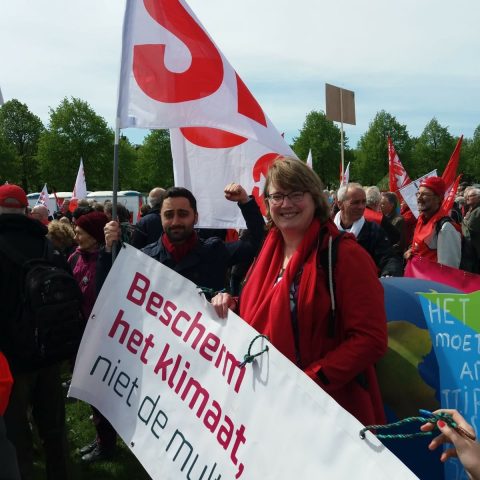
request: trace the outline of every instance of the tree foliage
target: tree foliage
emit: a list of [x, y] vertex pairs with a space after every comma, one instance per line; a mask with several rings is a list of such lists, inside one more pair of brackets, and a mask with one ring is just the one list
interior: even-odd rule
[[167, 188], [174, 185], [173, 172], [173, 164], [170, 146], [170, 138], [168, 130], [152, 130], [149, 135], [145, 138], [144, 142], [137, 152], [136, 183], [141, 191], [148, 191], [155, 187]]
[[464, 173], [464, 180], [471, 181], [480, 180], [480, 125], [478, 125], [474, 132], [472, 139], [464, 139], [460, 160], [461, 159], [460, 171]]
[[[313, 166], [314, 171], [318, 173], [325, 185], [338, 185], [339, 177], [339, 168], [341, 160], [341, 133], [339, 128], [330, 120], [328, 120], [323, 112], [311, 111], [307, 115], [299, 136], [294, 138], [292, 148], [301, 159], [306, 159], [310, 148], [312, 152]], [[347, 154], [348, 150], [348, 140], [345, 136], [344, 142], [346, 154], [345, 161], [347, 163], [350, 156]]]
[[406, 126], [399, 123], [394, 116], [382, 110], [376, 114], [367, 131], [360, 139], [356, 153], [356, 160], [354, 170], [355, 177], [365, 185], [375, 185], [388, 174], [388, 136], [391, 137], [396, 150], [402, 163], [408, 171], [409, 158], [412, 146], [412, 142], [408, 133]]
[[[0, 146], [0, 150], [2, 157], [2, 164], [5, 159], [6, 164], [2, 166], [2, 174], [4, 167], [9, 175], [10, 181], [19, 184], [28, 192], [31, 186], [38, 187], [38, 171], [35, 159], [39, 138], [44, 128], [40, 118], [30, 112], [27, 105], [14, 99], [5, 103], [0, 109], [0, 136], [4, 139], [0, 141], [4, 146]], [[12, 159], [11, 155], [14, 150], [16, 158]]]
[[38, 160], [41, 167], [42, 181], [48, 182], [50, 189], [67, 191], [72, 190], [78, 170], [80, 159], [83, 159], [88, 190], [110, 190], [112, 186], [113, 152], [114, 134], [103, 118], [97, 115], [86, 102], [76, 98], [69, 100], [65, 98], [56, 109], [50, 109], [50, 121], [48, 129], [43, 133], [40, 139], [38, 153]]
[[7, 182], [16, 184], [20, 183], [18, 176], [19, 171], [17, 158], [14, 147], [11, 143], [6, 140], [2, 133], [0, 133], [0, 184]]
[[418, 139], [417, 139], [413, 153], [413, 161], [409, 173], [412, 178], [417, 178], [436, 168], [438, 175], [442, 175], [444, 169], [455, 147], [457, 141], [448, 131], [448, 127], [442, 127], [434, 117], [426, 126]]

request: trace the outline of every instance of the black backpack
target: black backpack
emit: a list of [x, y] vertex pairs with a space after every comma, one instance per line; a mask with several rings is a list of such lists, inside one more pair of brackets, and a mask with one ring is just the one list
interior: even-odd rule
[[0, 237], [0, 250], [11, 260], [21, 268], [19, 289], [21, 293], [16, 312], [8, 322], [10, 350], [21, 363], [48, 364], [74, 357], [78, 349], [85, 326], [85, 321], [81, 310], [82, 294], [76, 281], [70, 273], [53, 263], [55, 253], [49, 241], [45, 240], [44, 254], [42, 258], [29, 259], [13, 248], [5, 239]]

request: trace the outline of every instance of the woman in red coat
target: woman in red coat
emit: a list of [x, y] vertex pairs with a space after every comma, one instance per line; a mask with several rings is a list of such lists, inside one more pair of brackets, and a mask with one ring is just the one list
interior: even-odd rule
[[341, 405], [364, 424], [384, 423], [384, 413], [374, 365], [385, 353], [387, 346], [387, 333], [383, 289], [377, 277], [375, 265], [368, 254], [349, 233], [337, 241], [335, 266], [320, 259], [329, 258], [334, 240], [341, 234], [329, 218], [329, 210], [320, 179], [305, 163], [293, 158], [279, 157], [270, 168], [266, 180], [264, 192], [270, 229], [262, 249], [247, 278], [239, 303], [228, 294], [219, 294], [211, 300], [220, 316], [225, 317], [228, 308], [239, 309], [240, 316], [259, 332], [268, 336], [272, 344], [300, 368]]

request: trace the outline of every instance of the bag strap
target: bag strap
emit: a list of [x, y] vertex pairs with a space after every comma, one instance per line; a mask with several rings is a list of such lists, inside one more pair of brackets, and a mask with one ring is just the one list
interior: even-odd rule
[[319, 263], [325, 273], [325, 278], [327, 290], [329, 293], [331, 300], [331, 304], [330, 315], [328, 325], [328, 337], [333, 338], [335, 334], [336, 306], [336, 295], [335, 274], [335, 270], [338, 254], [338, 246], [345, 233], [344, 231], [340, 231], [338, 236], [333, 239], [330, 236], [328, 248], [320, 252], [319, 253]]

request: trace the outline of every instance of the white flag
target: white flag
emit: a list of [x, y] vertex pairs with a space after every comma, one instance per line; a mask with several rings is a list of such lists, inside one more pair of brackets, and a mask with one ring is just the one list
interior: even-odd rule
[[127, 0], [123, 32], [122, 58], [117, 116], [120, 128], [132, 127], [147, 128], [170, 128], [192, 126], [218, 128], [257, 141], [272, 151], [287, 151], [293, 153], [234, 69], [216, 46], [184, 0], [174, 2], [167, 0]]
[[350, 162], [349, 162], [345, 170], [344, 174], [342, 178], [342, 185], [347, 185], [349, 182], [349, 172]]
[[308, 166], [312, 169], [313, 169], [313, 163], [312, 152], [310, 148], [309, 151], [306, 162]]
[[49, 212], [49, 215], [53, 215], [53, 214], [55, 210], [55, 201], [54, 199], [50, 199], [48, 191], [47, 184], [45, 183], [44, 187], [43, 187], [37, 200], [36, 205], [43, 205], [47, 207]]
[[85, 199], [87, 196], [87, 190], [84, 169], [83, 165], [83, 161], [81, 158], [79, 168], [76, 179], [74, 188], [72, 194], [72, 198], [79, 199]]
[[199, 216], [198, 226], [204, 228], [245, 228], [245, 222], [236, 203], [228, 201], [224, 198], [224, 187], [229, 183], [233, 182], [241, 184], [249, 194], [253, 195], [264, 214], [266, 213], [263, 198], [263, 188], [268, 167], [281, 154], [289, 154], [291, 149], [285, 144], [282, 151], [273, 151], [257, 142], [218, 129], [190, 127], [170, 130], [175, 182], [175, 186], [181, 186], [190, 190], [196, 197]]

